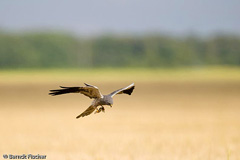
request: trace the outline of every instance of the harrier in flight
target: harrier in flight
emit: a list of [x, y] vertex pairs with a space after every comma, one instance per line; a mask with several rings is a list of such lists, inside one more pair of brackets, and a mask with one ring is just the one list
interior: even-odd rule
[[[61, 89], [52, 90], [51, 89], [49, 94], [53, 96], [70, 93], [80, 93], [85, 95], [92, 99], [93, 98], [92, 104], [82, 113], [75, 118], [78, 118], [83, 117], [88, 115], [95, 111], [96, 110], [95, 114], [96, 113], [100, 113], [101, 111], [105, 112], [105, 107], [104, 109], [103, 105], [108, 105], [112, 107], [113, 103], [113, 96], [117, 94], [126, 94], [131, 95], [135, 87], [133, 82], [131, 85], [130, 85], [124, 88], [119, 89], [107, 95], [102, 95], [98, 87], [84, 83], [86, 85], [83, 87], [66, 87], [60, 86]], [[101, 106], [99, 109], [96, 107]]]

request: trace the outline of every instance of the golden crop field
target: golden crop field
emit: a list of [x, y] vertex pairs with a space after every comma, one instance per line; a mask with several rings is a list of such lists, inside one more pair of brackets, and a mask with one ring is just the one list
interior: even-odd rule
[[[1, 127], [0, 138], [0, 155], [3, 160], [2, 154], [22, 155], [20, 154], [47, 155], [47, 160], [174, 160], [240, 160], [240, 85], [239, 70], [235, 69], [231, 72], [227, 71], [219, 71], [214, 69], [213, 71], [175, 71], [164, 72], [160, 70], [150, 71], [116, 71], [83, 72], [71, 71], [52, 71], [46, 72], [42, 71], [0, 71], [0, 123]], [[72, 86], [81, 86], [85, 82], [98, 86], [102, 93], [106, 94], [134, 82], [136, 87], [132, 95], [118, 95], [114, 97], [114, 104], [112, 108], [106, 106], [106, 112], [92, 115], [78, 119], [74, 118], [85, 110], [91, 104], [91, 99], [82, 95], [72, 94], [52, 97], [48, 95], [48, 90], [58, 88], [59, 85]]]

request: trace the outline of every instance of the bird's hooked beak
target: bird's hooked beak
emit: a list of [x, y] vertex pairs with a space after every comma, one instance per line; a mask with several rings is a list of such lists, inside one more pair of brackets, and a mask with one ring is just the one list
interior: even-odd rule
[[110, 106], [111, 107], [112, 107], [111, 103]]

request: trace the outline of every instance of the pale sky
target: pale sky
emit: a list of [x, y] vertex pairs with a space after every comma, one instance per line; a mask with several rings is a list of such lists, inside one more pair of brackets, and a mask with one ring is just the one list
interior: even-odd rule
[[0, 3], [0, 30], [21, 31], [48, 30], [62, 30], [80, 34], [92, 35], [104, 32], [127, 33], [166, 32], [177, 34], [182, 34], [191, 32], [201, 34], [212, 34], [218, 32], [224, 32], [240, 34], [240, 0], [84, 0], [1, 0]]

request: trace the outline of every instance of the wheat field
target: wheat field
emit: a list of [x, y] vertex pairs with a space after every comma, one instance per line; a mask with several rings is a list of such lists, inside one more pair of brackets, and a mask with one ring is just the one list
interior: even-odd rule
[[[135, 80], [136, 88], [131, 96], [125, 95], [117, 95], [114, 99], [114, 104], [112, 108], [106, 107], [106, 113], [93, 114], [84, 118], [76, 119], [75, 117], [87, 108], [91, 102], [89, 98], [82, 95], [74, 94], [52, 97], [48, 95], [48, 90], [58, 88], [59, 85], [75, 86], [83, 85], [81, 81], [65, 81], [55, 81], [31, 83], [27, 82], [16, 83], [10, 82], [0, 83], [0, 104], [1, 108], [0, 117], [1, 132], [0, 135], [0, 153], [1, 159], [3, 154], [34, 154], [47, 155], [46, 159], [53, 160], [57, 159], [60, 160], [127, 160], [240, 160], [240, 85], [239, 81], [142, 81]], [[94, 85], [97, 85], [103, 94], [125, 86], [133, 82], [119, 81], [108, 82], [95, 80]]]

